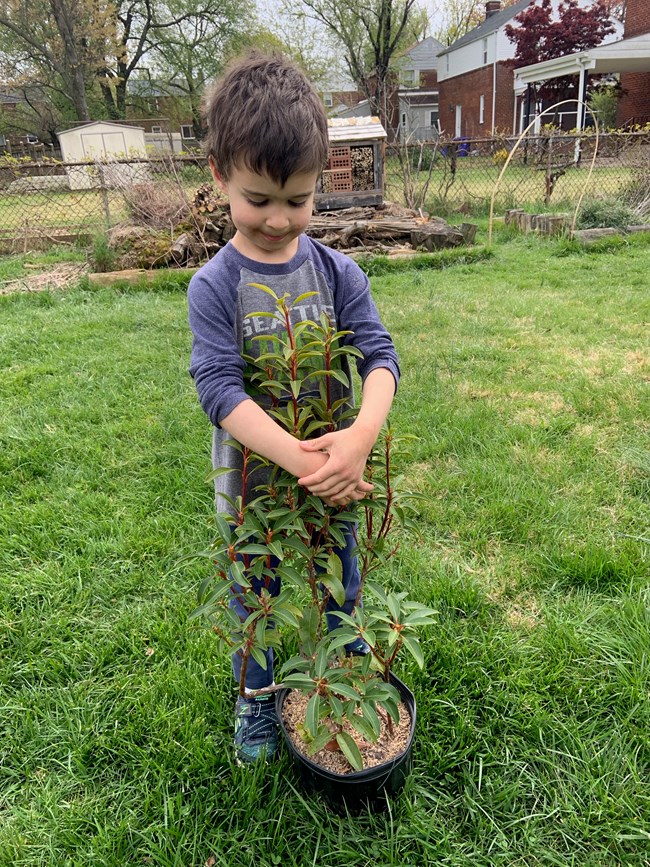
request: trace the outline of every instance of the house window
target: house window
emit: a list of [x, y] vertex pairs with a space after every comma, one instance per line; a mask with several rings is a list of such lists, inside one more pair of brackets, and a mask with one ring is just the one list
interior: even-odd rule
[[152, 125], [151, 130], [152, 133], [156, 133], [158, 134], [162, 133], [162, 127], [158, 125]]
[[437, 125], [439, 115], [438, 106], [434, 109], [429, 111], [429, 127], [436, 127]]
[[325, 92], [327, 93], [323, 93], [323, 101], [325, 106], [328, 107], [332, 107], [333, 105], [333, 96], [331, 92]]
[[482, 124], [484, 123], [485, 107], [485, 96], [480, 94], [479, 109], [479, 123]]
[[402, 131], [405, 132], [407, 131], [407, 116], [406, 112], [402, 112], [401, 117], [401, 123]]
[[488, 40], [486, 36], [482, 41], [483, 55], [483, 65], [487, 65], [488, 61]]
[[194, 138], [194, 132], [193, 125], [189, 124], [181, 125], [181, 138], [186, 139]]
[[448, 75], [450, 67], [449, 56], [448, 53], [445, 57], [445, 64], [446, 72]]
[[401, 71], [401, 82], [404, 87], [419, 87], [419, 72], [414, 69], [405, 69]]

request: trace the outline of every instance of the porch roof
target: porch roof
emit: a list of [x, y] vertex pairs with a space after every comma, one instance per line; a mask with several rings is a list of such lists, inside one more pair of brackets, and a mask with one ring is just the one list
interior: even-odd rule
[[594, 74], [601, 74], [617, 72], [641, 72], [650, 71], [650, 32], [638, 36], [609, 43], [594, 48], [519, 68], [515, 70], [515, 89], [530, 83], [548, 80], [556, 77], [580, 74], [583, 71]]

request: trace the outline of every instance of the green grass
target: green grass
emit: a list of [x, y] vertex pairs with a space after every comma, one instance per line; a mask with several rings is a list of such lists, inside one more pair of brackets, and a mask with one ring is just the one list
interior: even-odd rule
[[441, 611], [438, 625], [425, 636], [426, 669], [399, 669], [418, 697], [418, 720], [414, 770], [405, 791], [386, 814], [341, 819], [302, 794], [287, 758], [255, 773], [234, 767], [230, 749], [233, 690], [228, 661], [216, 655], [210, 634], [187, 620], [204, 566], [177, 559], [204, 546], [211, 536], [212, 496], [208, 483], [210, 431], [186, 371], [190, 346], [182, 279], [144, 288], [78, 289], [0, 298], [0, 740], [0, 865], [180, 865], [228, 865], [358, 867], [397, 865], [644, 865], [650, 856], [650, 605], [650, 356], [648, 339], [650, 247], [646, 237], [586, 251], [571, 243], [518, 236], [499, 227], [493, 257], [434, 270], [407, 269], [373, 275], [375, 298], [400, 351], [403, 378], [392, 416], [396, 428], [420, 437], [403, 469], [414, 488], [424, 493], [419, 536], [407, 537], [385, 578]]

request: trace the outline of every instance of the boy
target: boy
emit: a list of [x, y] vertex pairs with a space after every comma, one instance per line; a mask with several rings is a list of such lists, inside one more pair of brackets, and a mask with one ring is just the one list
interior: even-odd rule
[[[367, 458], [390, 409], [400, 372], [392, 340], [382, 324], [370, 295], [368, 279], [353, 261], [304, 235], [311, 218], [316, 184], [328, 157], [327, 121], [323, 106], [302, 72], [281, 57], [252, 53], [232, 64], [208, 95], [206, 106], [208, 159], [215, 183], [228, 197], [236, 235], [191, 279], [188, 295], [193, 344], [190, 369], [203, 408], [213, 424], [213, 466], [235, 466], [240, 453], [224, 444], [231, 437], [295, 475], [306, 488], [334, 507], [360, 500], [373, 487], [362, 479]], [[271, 298], [248, 284], [267, 284], [279, 295], [289, 293], [292, 299], [310, 290], [318, 293], [296, 310], [297, 319], [317, 320], [324, 310], [338, 329], [354, 332], [349, 339], [364, 355], [357, 365], [363, 382], [362, 404], [352, 426], [302, 443], [278, 425], [259, 402], [247, 395], [242, 354], [259, 353], [259, 342], [251, 337], [273, 332], [278, 320], [248, 315], [253, 311], [276, 312]], [[235, 751], [239, 762], [272, 757], [277, 745], [277, 725], [272, 694], [238, 698], [235, 711]], [[360, 582], [351, 529], [341, 552], [346, 600], [342, 610], [351, 610]], [[273, 685], [272, 654], [269, 650], [266, 670], [250, 659], [246, 677], [247, 693]], [[215, 480], [216, 493], [229, 493], [229, 473]], [[233, 660], [234, 677], [239, 676], [241, 661], [235, 653]], [[367, 647], [354, 647], [349, 652], [367, 652]]]

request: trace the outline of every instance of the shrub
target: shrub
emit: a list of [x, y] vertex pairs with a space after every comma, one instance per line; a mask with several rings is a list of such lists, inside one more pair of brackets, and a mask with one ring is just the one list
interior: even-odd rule
[[578, 217], [578, 224], [580, 228], [601, 228], [605, 227], [624, 228], [636, 222], [636, 218], [632, 209], [623, 201], [616, 199], [591, 199], [584, 202]]
[[91, 266], [95, 272], [103, 273], [115, 270], [117, 255], [114, 249], [110, 245], [109, 241], [106, 235], [96, 235], [93, 239], [93, 245], [90, 260]]

